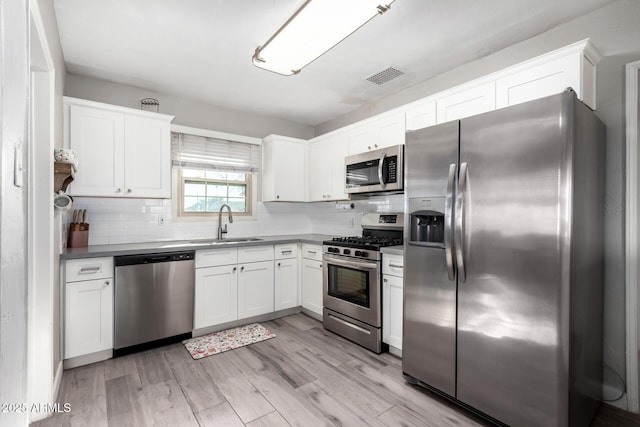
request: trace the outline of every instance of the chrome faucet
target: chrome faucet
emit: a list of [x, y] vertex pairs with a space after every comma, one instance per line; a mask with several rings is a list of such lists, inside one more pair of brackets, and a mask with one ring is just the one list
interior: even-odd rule
[[233, 223], [232, 211], [229, 205], [225, 204], [223, 204], [220, 209], [219, 212], [219, 217], [217, 233], [217, 239], [219, 240], [223, 239], [223, 235], [227, 233], [227, 225], [226, 223], [223, 230], [222, 226], [222, 212], [225, 207], [226, 207], [229, 213], [229, 223]]

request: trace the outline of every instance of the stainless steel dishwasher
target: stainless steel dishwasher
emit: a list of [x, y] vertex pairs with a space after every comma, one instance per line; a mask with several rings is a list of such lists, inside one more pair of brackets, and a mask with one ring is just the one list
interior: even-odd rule
[[195, 251], [178, 252], [123, 256], [114, 257], [115, 264], [114, 341], [114, 354], [118, 355], [132, 352], [153, 342], [157, 344], [191, 336], [193, 325], [195, 274], [194, 263]]

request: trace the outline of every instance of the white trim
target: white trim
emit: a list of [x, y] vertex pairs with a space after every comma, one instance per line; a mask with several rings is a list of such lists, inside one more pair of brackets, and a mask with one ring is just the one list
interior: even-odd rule
[[172, 121], [176, 116], [142, 110], [138, 110], [134, 108], [125, 107], [93, 101], [65, 96], [63, 98], [65, 105], [75, 105], [88, 107], [92, 108], [124, 113], [128, 115], [133, 115], [160, 120]]
[[262, 139], [260, 138], [234, 134], [211, 130], [197, 128], [174, 124], [171, 124], [171, 132], [179, 133], [198, 136], [218, 139], [236, 142], [246, 143], [256, 145], [262, 145]]
[[636, 413], [640, 412], [638, 373], [638, 279], [639, 275], [638, 250], [638, 222], [639, 218], [638, 201], [640, 194], [640, 189], [638, 181], [638, 167], [640, 160], [638, 149], [638, 103], [640, 99], [640, 84], [639, 80], [640, 66], [640, 60], [626, 65], [626, 155], [627, 159], [626, 170], [626, 240], [625, 244], [626, 286], [626, 386], [628, 411]]
[[[54, 313], [55, 308], [53, 281], [54, 261], [53, 184], [53, 165], [55, 93], [55, 65], [48, 42], [44, 25], [37, 1], [29, 1], [29, 40], [30, 80], [28, 182], [27, 255], [28, 317], [27, 398], [29, 403], [48, 404], [55, 402], [54, 343], [56, 339], [53, 335]], [[32, 412], [29, 417], [30, 423], [44, 418], [49, 414], [45, 412]]]

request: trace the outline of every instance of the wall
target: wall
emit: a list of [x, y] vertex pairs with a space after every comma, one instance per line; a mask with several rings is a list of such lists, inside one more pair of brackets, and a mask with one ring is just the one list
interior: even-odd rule
[[261, 138], [271, 134], [275, 134], [308, 139], [314, 136], [314, 127], [296, 123], [287, 120], [217, 107], [212, 105], [174, 95], [160, 93], [80, 75], [68, 74], [66, 80], [65, 95], [85, 99], [133, 108], [140, 109], [140, 100], [149, 97], [158, 99], [160, 104], [160, 112], [176, 116], [173, 123], [188, 126]]
[[[74, 208], [88, 209], [91, 224], [89, 245], [130, 243], [169, 240], [183, 240], [216, 238], [217, 216], [204, 220], [182, 219], [176, 217], [172, 200], [148, 199], [116, 199], [81, 197], [75, 197]], [[228, 225], [228, 237], [238, 237], [316, 233], [335, 235], [352, 235], [361, 234], [360, 221], [363, 212], [403, 212], [403, 195], [379, 196], [363, 200], [353, 201], [355, 208], [348, 211], [336, 210], [335, 203], [328, 202], [306, 203], [257, 203], [254, 220], [250, 220], [235, 216], [234, 223]], [[165, 226], [158, 226], [158, 215], [164, 215], [166, 222]], [[227, 223], [226, 212], [223, 216], [223, 224]]]
[[[0, 155], [0, 237], [0, 289], [0, 403], [26, 404], [27, 303], [27, 275], [26, 253], [27, 231], [26, 227], [27, 209], [27, 186], [14, 187], [14, 148], [22, 141], [24, 147], [22, 161], [26, 166], [28, 137], [27, 129], [29, 88], [28, 38], [29, 18], [26, 0], [15, 0], [0, 3], [0, 99]], [[27, 426], [27, 414], [23, 412], [8, 412], [0, 411], [0, 426]]]
[[[605, 364], [622, 377], [626, 378], [625, 355], [625, 314], [624, 221], [625, 132], [624, 115], [624, 64], [640, 59], [640, 3], [636, 0], [621, 0], [510, 47], [442, 74], [350, 113], [317, 126], [315, 134], [319, 135], [357, 121], [496, 71], [525, 60], [586, 38], [590, 38], [603, 57], [597, 69], [597, 114], [607, 125], [605, 224], [605, 317], [604, 356]], [[605, 369], [605, 382], [615, 384], [615, 379], [610, 369]]]

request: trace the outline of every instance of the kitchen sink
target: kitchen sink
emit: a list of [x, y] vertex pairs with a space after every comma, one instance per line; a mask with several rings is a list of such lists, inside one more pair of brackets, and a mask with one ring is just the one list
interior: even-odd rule
[[161, 246], [161, 248], [184, 247], [204, 246], [215, 245], [221, 245], [226, 244], [248, 242], [261, 241], [264, 239], [258, 238], [230, 238], [226, 239], [199, 240], [186, 242], [172, 243]]

